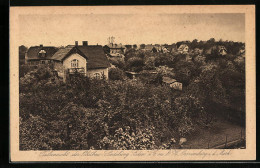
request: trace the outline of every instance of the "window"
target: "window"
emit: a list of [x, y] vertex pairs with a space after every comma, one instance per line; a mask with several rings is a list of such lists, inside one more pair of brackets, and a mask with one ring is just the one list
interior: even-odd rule
[[45, 50], [41, 50], [39, 53], [39, 57], [46, 57], [46, 51]]
[[100, 74], [99, 73], [95, 73], [94, 76], [96, 79], [100, 79]]
[[71, 62], [71, 68], [78, 68], [79, 64], [78, 62], [79, 62], [77, 59], [73, 59]]

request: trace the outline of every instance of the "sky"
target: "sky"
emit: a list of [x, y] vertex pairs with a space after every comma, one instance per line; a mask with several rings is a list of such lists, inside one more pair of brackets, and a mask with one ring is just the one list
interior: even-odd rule
[[211, 38], [244, 42], [245, 40], [245, 14], [225, 14], [220, 14], [119, 14], [87, 14], [81, 15], [77, 14], [69, 15], [62, 14], [44, 15], [19, 15], [19, 45], [34, 46], [42, 44], [45, 46], [64, 46], [74, 44], [78, 40], [80, 45], [82, 41], [87, 41], [91, 45], [104, 45], [108, 43], [107, 39], [111, 36], [115, 37], [115, 43], [130, 44], [171, 44], [176, 42], [196, 39], [201, 40], [207, 40]]

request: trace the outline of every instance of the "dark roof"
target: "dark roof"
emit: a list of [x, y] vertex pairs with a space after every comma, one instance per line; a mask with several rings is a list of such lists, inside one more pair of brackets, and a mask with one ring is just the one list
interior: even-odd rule
[[69, 52], [73, 47], [74, 49], [74, 46], [70, 46], [72, 45], [68, 46], [64, 48], [59, 49], [53, 56], [52, 59], [61, 61]]
[[77, 49], [74, 51], [78, 50], [87, 60], [87, 69], [91, 69], [104, 68], [110, 67], [110, 64], [106, 56], [102, 47], [103, 46], [97, 45], [92, 45], [94, 46], [89, 45], [87, 46], [69, 46], [62, 49], [61, 49], [53, 55], [53, 59], [57, 60], [62, 61], [68, 56], [69, 56], [72, 50], [73, 49]]
[[[30, 60], [35, 59], [52, 59], [52, 56], [56, 53], [58, 49], [55, 47], [50, 46], [46, 47], [36, 46], [32, 46], [34, 47], [30, 47], [27, 53], [28, 58], [29, 60], [32, 59]], [[42, 50], [44, 50], [46, 53], [46, 57], [42, 58], [43, 57], [39, 57], [38, 53]]]
[[102, 47], [103, 46], [98, 45], [95, 45], [91, 46], [80, 46], [76, 47], [87, 57], [87, 68], [90, 69], [102, 68], [106, 68], [110, 67], [110, 64], [106, 56]]

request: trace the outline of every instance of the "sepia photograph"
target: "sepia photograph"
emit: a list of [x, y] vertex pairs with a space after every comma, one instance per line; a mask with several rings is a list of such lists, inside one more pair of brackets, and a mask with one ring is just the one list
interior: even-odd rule
[[[251, 76], [247, 75], [246, 58], [254, 62], [253, 48], [255, 44], [248, 44], [246, 27], [246, 12], [231, 11], [214, 12], [171, 12], [171, 6], [154, 8], [155, 12], [149, 12], [149, 7], [142, 6], [136, 7], [113, 7], [78, 7], [79, 11], [75, 13], [69, 13], [61, 7], [57, 11], [49, 7], [38, 7], [39, 10], [16, 14], [14, 21], [16, 25], [14, 29], [15, 33], [13, 51], [16, 62], [16, 92], [16, 112], [10, 114], [16, 117], [16, 150], [23, 152], [39, 152], [38, 157], [47, 157], [76, 155], [85, 156], [102, 156], [98, 152], [102, 151], [107, 156], [111, 157], [116, 156], [131, 157], [125, 154], [129, 151], [134, 152], [133, 156], [143, 158], [149, 157], [155, 151], [162, 151], [167, 153], [180, 152], [184, 157], [193, 155], [186, 151], [198, 150], [198, 155], [207, 156], [204, 152], [216, 150], [220, 156], [231, 155], [232, 151], [240, 151], [252, 149], [252, 145], [248, 146], [248, 128], [254, 129], [253, 125], [255, 112], [246, 108], [247, 86]], [[142, 155], [142, 151], [151, 151], [150, 155]], [[85, 151], [78, 155], [69, 151]], [[215, 154], [209, 153], [210, 158]]]

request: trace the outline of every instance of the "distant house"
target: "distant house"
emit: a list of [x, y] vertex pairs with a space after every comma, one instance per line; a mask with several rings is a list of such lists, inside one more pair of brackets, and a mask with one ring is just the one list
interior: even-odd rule
[[195, 48], [193, 51], [194, 54], [197, 55], [202, 55], [203, 51], [203, 49]]
[[103, 46], [97, 45], [88, 45], [87, 41], [83, 41], [83, 45], [79, 45], [76, 41], [74, 46], [68, 46], [64, 48], [59, 49], [53, 56], [52, 59], [56, 62], [54, 66], [54, 67], [58, 72], [59, 76], [63, 77], [65, 81], [66, 79], [66, 75], [75, 74], [76, 72], [92, 78], [96, 78], [99, 79], [103, 77], [108, 78], [108, 69], [110, 66], [110, 64], [106, 56], [102, 47]]
[[163, 53], [172, 53], [176, 51], [177, 49], [176, 50], [176, 45], [174, 44], [170, 45], [164, 44], [166, 45], [162, 45], [161, 50]]
[[169, 77], [163, 77], [162, 81], [163, 81], [164, 84], [174, 89], [178, 90], [182, 90], [182, 83], [178, 82], [176, 82], [178, 81]]
[[145, 51], [158, 52], [158, 51], [155, 45], [149, 44], [147, 44], [147, 46], [146, 44], [144, 49]]
[[34, 46], [29, 48], [28, 50], [25, 54], [25, 63], [29, 65], [33, 65], [46, 64], [54, 62], [52, 56], [56, 53], [58, 49], [56, 47], [50, 46], [45, 46], [42, 45], [38, 46]]
[[157, 45], [149, 44], [145, 44], [147, 45], [142, 44], [141, 46], [140, 44], [138, 49], [144, 51], [155, 52], [153, 53], [158, 52], [158, 48], [159, 49]]
[[218, 56], [219, 55], [225, 56], [227, 53], [227, 49], [223, 46], [217, 46], [215, 45], [213, 46], [207, 50], [206, 49], [205, 54], [210, 55], [214, 53], [215, 52], [217, 52]]
[[178, 49], [178, 52], [182, 54], [187, 54], [189, 51], [189, 46], [186, 44], [181, 44]]
[[125, 51], [126, 48], [121, 44], [117, 44], [111, 43], [109, 44], [104, 46], [105, 49], [108, 49], [109, 53], [107, 54], [111, 57], [121, 57], [125, 56], [123, 55]]
[[240, 56], [245, 57], [245, 46], [242, 46], [239, 51], [238, 54]]
[[227, 54], [227, 49], [223, 46], [218, 46], [218, 50], [219, 54], [223, 56]]

